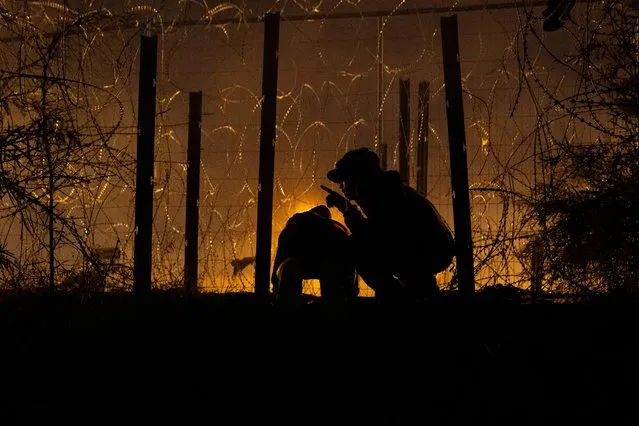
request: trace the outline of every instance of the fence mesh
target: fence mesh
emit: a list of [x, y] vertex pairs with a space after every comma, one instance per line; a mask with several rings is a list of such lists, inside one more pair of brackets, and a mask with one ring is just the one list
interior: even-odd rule
[[[15, 256], [14, 269], [5, 278], [5, 285], [37, 286], [47, 282], [49, 193], [54, 198], [56, 283], [59, 287], [81, 285], [90, 253], [102, 248], [108, 262], [119, 271], [105, 282], [110, 289], [130, 289], [133, 251], [139, 35], [155, 33], [159, 37], [155, 147], [153, 246], [153, 283], [156, 288], [180, 287], [183, 279], [188, 98], [189, 91], [203, 91], [199, 255], [199, 287], [207, 292], [253, 291], [256, 223], [264, 12], [281, 12], [273, 221], [273, 243], [290, 215], [324, 202], [325, 174], [345, 151], [355, 147], [388, 145], [388, 169], [398, 168], [399, 79], [410, 79], [410, 185], [417, 186], [416, 157], [419, 82], [430, 83], [428, 134], [427, 195], [453, 227], [452, 200], [439, 18], [445, 15], [458, 14], [476, 277], [478, 287], [494, 284], [529, 285], [529, 260], [520, 252], [530, 233], [523, 201], [535, 188], [540, 128], [563, 138], [590, 138], [590, 128], [563, 114], [548, 95], [569, 96], [578, 84], [542, 45], [551, 43], [559, 50], [573, 46], [563, 33], [541, 32], [541, 2], [457, 1], [434, 2], [406, 1], [261, 2], [223, 3], [154, 1], [151, 5], [97, 6], [95, 2], [2, 2], [0, 71], [3, 108], [0, 123], [6, 151], [13, 143], [22, 156], [3, 161], [3, 185], [12, 176], [22, 190], [3, 191], [1, 229], [4, 248]], [[442, 288], [450, 285], [455, 267], [437, 276]], [[49, 176], [34, 165], [58, 172], [51, 192]], [[588, 4], [577, 4], [575, 16], [588, 12]], [[316, 293], [317, 284], [310, 282], [305, 290]], [[529, 24], [534, 36], [522, 34]], [[519, 199], [504, 195], [523, 194]]]

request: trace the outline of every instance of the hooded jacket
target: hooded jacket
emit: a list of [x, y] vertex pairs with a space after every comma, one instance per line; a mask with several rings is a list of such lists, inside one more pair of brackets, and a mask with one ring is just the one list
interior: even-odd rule
[[348, 241], [348, 231], [342, 224], [330, 218], [321, 216], [312, 210], [294, 214], [287, 222], [278, 239], [278, 245], [273, 267], [272, 283], [277, 287], [277, 271], [282, 262], [289, 257], [293, 257], [299, 261], [306, 276], [316, 276], [319, 272], [319, 267], [323, 262], [330, 261], [346, 264], [349, 262]]

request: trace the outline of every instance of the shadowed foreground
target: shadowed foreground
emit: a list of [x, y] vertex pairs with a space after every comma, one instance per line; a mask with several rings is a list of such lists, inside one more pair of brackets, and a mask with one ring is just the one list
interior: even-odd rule
[[101, 422], [168, 421], [174, 424], [196, 423], [293, 424], [379, 423], [390, 424], [534, 424], [598, 422], [602, 424], [637, 424], [639, 417], [634, 407], [637, 395], [637, 311], [635, 305], [521, 305], [502, 303], [460, 304], [453, 301], [405, 307], [399, 310], [384, 309], [363, 298], [346, 319], [327, 319], [316, 304], [285, 315], [257, 302], [252, 295], [204, 295], [188, 303], [173, 295], [158, 295], [141, 309], [129, 295], [108, 294], [84, 300], [72, 295], [59, 295], [52, 304], [40, 296], [3, 297], [0, 307], [0, 330], [2, 334], [1, 424], [78, 421], [90, 424]]

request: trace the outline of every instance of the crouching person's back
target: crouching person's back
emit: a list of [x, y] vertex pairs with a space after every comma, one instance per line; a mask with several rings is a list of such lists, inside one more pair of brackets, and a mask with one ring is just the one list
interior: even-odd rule
[[348, 232], [344, 226], [331, 218], [329, 209], [325, 206], [319, 205], [305, 212], [295, 214], [288, 221], [278, 238], [278, 246], [271, 279], [276, 306], [293, 307], [298, 305], [301, 301], [303, 281], [309, 279], [316, 279], [320, 281], [321, 303], [333, 310], [342, 310], [348, 302], [354, 300], [359, 292], [355, 270], [350, 253]]

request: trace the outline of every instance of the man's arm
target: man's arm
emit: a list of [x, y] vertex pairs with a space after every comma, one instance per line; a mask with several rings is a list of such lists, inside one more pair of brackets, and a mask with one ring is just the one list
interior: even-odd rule
[[273, 292], [276, 293], [278, 289], [279, 285], [279, 279], [277, 274], [279, 267], [288, 256], [289, 258], [291, 232], [290, 227], [290, 221], [285, 227], [280, 234], [278, 238], [278, 243], [275, 258], [273, 264], [273, 269], [271, 278], [271, 282], [273, 286]]
[[351, 233], [356, 233], [365, 226], [366, 220], [361, 212], [357, 206], [351, 205], [343, 214], [344, 218], [344, 222], [349, 229]]
[[348, 208], [350, 203], [346, 198], [337, 192], [323, 185], [319, 187], [329, 194], [326, 197], [326, 203], [328, 207], [334, 207], [338, 209], [343, 215]]
[[320, 185], [321, 189], [328, 193], [326, 200], [327, 206], [337, 208], [342, 213], [345, 222], [350, 231], [354, 232], [362, 226], [365, 221], [364, 217], [356, 205], [353, 204], [343, 196], [337, 192], [323, 185]]

